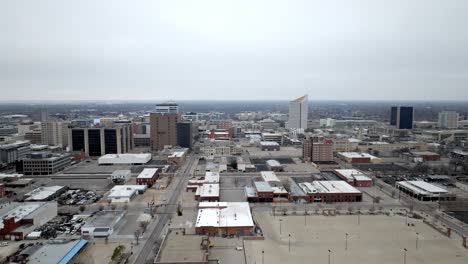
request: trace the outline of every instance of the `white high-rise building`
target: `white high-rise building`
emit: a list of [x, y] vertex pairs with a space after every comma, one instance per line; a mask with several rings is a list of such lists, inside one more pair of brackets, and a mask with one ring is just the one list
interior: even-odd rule
[[455, 111], [443, 111], [439, 113], [438, 119], [438, 123], [440, 128], [454, 129], [458, 128], [458, 126], [459, 114]]
[[289, 106], [289, 116], [286, 128], [293, 129], [297, 129], [304, 130], [307, 128], [308, 110], [308, 95], [304, 95], [304, 96], [298, 98], [292, 101], [290, 101]]
[[179, 108], [177, 103], [173, 101], [167, 101], [167, 102], [156, 104], [156, 113], [177, 113], [179, 112]]
[[54, 146], [60, 146], [64, 147], [68, 146], [68, 125], [70, 125], [66, 122], [56, 122], [48, 121], [50, 122], [45, 122], [41, 123], [41, 132], [42, 130], [41, 140], [43, 144]]

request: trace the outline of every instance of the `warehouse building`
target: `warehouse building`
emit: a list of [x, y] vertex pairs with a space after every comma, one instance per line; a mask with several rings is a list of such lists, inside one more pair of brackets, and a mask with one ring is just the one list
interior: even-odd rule
[[136, 183], [139, 185], [146, 185], [150, 187], [156, 182], [159, 177], [160, 173], [158, 168], [146, 168], [137, 176], [136, 181]]
[[428, 183], [424, 181], [401, 181], [396, 183], [396, 188], [402, 192], [408, 195], [421, 201], [438, 201], [455, 200], [455, 196], [450, 195], [448, 191], [435, 185]]
[[343, 181], [314, 181], [312, 182], [303, 182], [298, 184], [308, 196], [309, 202], [322, 202], [326, 203], [345, 202], [358, 202], [362, 201], [362, 193], [354, 187]]
[[284, 169], [282, 165], [276, 160], [267, 160], [266, 163], [267, 168], [272, 171], [277, 172], [282, 172]]
[[125, 214], [126, 210], [105, 210], [96, 213], [92, 218], [88, 219], [81, 229], [81, 235], [87, 237], [106, 237], [110, 236], [113, 232], [115, 227], [121, 220]]
[[28, 234], [57, 216], [57, 202], [32, 202], [30, 203], [16, 203], [4, 204], [0, 209], [0, 239], [7, 240], [23, 240]]
[[353, 186], [360, 187], [371, 187], [373, 183], [372, 179], [363, 174], [361, 171], [354, 169], [336, 169], [338, 170], [334, 170], [335, 174], [340, 178], [345, 181], [349, 184]]
[[54, 199], [63, 193], [69, 188], [65, 186], [49, 186], [47, 187], [39, 187], [29, 192], [24, 195], [25, 199], [25, 201], [33, 202], [34, 201], [49, 201]]
[[101, 165], [123, 165], [121, 164], [130, 165], [142, 165], [147, 163], [152, 159], [152, 155], [149, 153], [142, 153], [138, 154], [108, 154], [103, 156], [98, 159], [98, 164]]
[[278, 142], [270, 141], [261, 141], [260, 143], [259, 141], [259, 146], [262, 151], [279, 151], [280, 149], [280, 144], [276, 143]]
[[376, 163], [381, 162], [381, 159], [367, 153], [355, 152], [339, 152], [338, 154], [337, 152], [337, 157], [348, 163], [353, 164], [372, 163]]
[[218, 202], [220, 194], [219, 189], [219, 184], [202, 184], [204, 185], [198, 187], [196, 191], [195, 198], [200, 201], [203, 202]]
[[110, 191], [108, 198], [112, 203], [117, 202], [122, 203], [129, 202], [137, 195], [145, 192], [148, 186], [144, 185], [117, 185], [119, 186], [114, 186]]
[[111, 175], [111, 179], [114, 184], [125, 184], [131, 177], [131, 170], [115, 170]]
[[223, 202], [201, 202], [200, 204], [195, 226], [196, 234], [203, 235], [217, 236], [226, 235], [252, 235], [254, 231], [254, 223], [248, 202], [235, 202], [231, 203]]

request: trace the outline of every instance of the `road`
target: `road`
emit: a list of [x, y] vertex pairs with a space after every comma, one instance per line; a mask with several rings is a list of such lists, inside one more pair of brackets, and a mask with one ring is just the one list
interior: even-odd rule
[[163, 212], [159, 214], [159, 218], [158, 223], [135, 258], [133, 258], [133, 263], [141, 264], [142, 263], [147, 263], [148, 259], [153, 256], [153, 249], [157, 241], [161, 236], [164, 229], [171, 217], [174, 212], [175, 214], [177, 207], [176, 202], [190, 175], [190, 172], [193, 166], [194, 160], [195, 162], [198, 157], [192, 154], [186, 164], [186, 166], [182, 173], [178, 172], [174, 180], [175, 188], [172, 193], [167, 203], [169, 205], [164, 208]]

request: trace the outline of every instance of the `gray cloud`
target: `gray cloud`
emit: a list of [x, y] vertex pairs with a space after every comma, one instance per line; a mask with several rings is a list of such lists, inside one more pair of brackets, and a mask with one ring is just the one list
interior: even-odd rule
[[468, 16], [468, 2], [463, 0], [393, 0], [371, 0], [349, 1], [344, 0], [262, 1], [157, 1], [83, 0], [79, 1], [45, 0], [39, 1], [5, 0], [0, 3], [0, 81], [1, 99], [11, 100], [34, 99], [286, 99], [308, 92], [311, 99], [393, 99], [397, 100], [468, 99]]

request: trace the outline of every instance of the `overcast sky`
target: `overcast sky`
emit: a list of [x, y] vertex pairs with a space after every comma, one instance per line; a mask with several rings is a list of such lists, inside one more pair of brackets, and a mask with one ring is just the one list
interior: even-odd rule
[[0, 100], [133, 99], [155, 100], [176, 99], [291, 99], [308, 92], [310, 100], [330, 99], [335, 100], [468, 100], [468, 0], [462, 0], [285, 0], [185, 1], [175, 0], [159, 1], [81, 0], [77, 1], [55, 0], [0, 0]]

